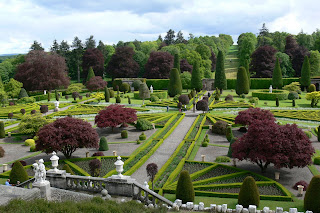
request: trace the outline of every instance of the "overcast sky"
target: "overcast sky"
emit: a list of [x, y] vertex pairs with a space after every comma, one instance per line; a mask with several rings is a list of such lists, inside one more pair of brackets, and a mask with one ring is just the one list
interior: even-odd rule
[[302, 30], [307, 33], [311, 33], [320, 27], [320, 3], [316, 0], [214, 0], [91, 0], [0, 0], [0, 54], [21, 53], [26, 53], [35, 39], [48, 51], [54, 39], [60, 40], [67, 40], [70, 44], [76, 35], [83, 41], [92, 34], [97, 42], [101, 39], [104, 43], [111, 44], [116, 43], [120, 40], [125, 41], [131, 41], [135, 39], [143, 41], [156, 40], [159, 34], [165, 35], [168, 30], [173, 29], [176, 33], [181, 29], [186, 39], [191, 32], [196, 36], [205, 35], [217, 35], [221, 33], [232, 35], [236, 43], [238, 35], [244, 32], [258, 33], [263, 23], [265, 23], [270, 32], [279, 31], [284, 31], [294, 34], [298, 33]]

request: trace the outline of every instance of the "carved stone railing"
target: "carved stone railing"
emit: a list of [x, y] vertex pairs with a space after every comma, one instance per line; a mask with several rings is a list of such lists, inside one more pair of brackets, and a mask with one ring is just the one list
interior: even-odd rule
[[82, 191], [99, 192], [100, 192], [104, 189], [106, 189], [105, 178], [92, 177], [73, 175], [67, 175], [66, 180], [66, 189]]
[[32, 179], [27, 179], [29, 180], [22, 182], [24, 183], [17, 184], [16, 187], [26, 188], [31, 189], [32, 188], [32, 184], [35, 180], [35, 178], [30, 178]]

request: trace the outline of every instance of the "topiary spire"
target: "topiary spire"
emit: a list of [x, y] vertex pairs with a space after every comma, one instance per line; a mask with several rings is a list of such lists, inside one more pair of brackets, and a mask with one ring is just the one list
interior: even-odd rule
[[192, 182], [189, 174], [188, 171], [184, 170], [180, 173], [180, 174], [177, 185], [176, 192], [176, 199], [181, 199], [182, 201], [182, 203], [193, 202], [194, 200], [195, 194]]
[[248, 94], [249, 92], [249, 84], [248, 80], [247, 73], [246, 69], [243, 67], [239, 67], [237, 74], [236, 89], [236, 93], [239, 95], [244, 94]]
[[180, 59], [179, 54], [175, 54], [174, 57], [174, 68], [175, 68], [179, 71], [179, 75], [181, 73], [180, 66]]
[[253, 177], [249, 176], [245, 178], [241, 186], [240, 191], [238, 197], [238, 204], [242, 205], [243, 207], [248, 208], [250, 204], [251, 205], [256, 205], [258, 208], [260, 201], [260, 197], [258, 188]]
[[21, 88], [19, 95], [19, 99], [26, 97], [29, 97], [25, 89], [23, 88]]
[[191, 88], [193, 88], [197, 90], [198, 91], [200, 91], [202, 88], [201, 73], [200, 74], [199, 61], [198, 63], [197, 59], [193, 65], [193, 69], [191, 79]]
[[0, 138], [5, 138], [5, 131], [4, 126], [5, 128], [4, 123], [3, 121], [2, 121], [0, 121]]
[[170, 72], [170, 79], [168, 87], [168, 93], [170, 97], [173, 97], [177, 95], [182, 93], [182, 85], [180, 77], [180, 73], [177, 68], [172, 68]]
[[219, 51], [217, 58], [217, 62], [215, 75], [215, 79], [214, 86], [221, 90], [221, 94], [223, 90], [227, 89], [227, 82], [225, 73], [224, 62], [224, 55], [222, 51]]
[[277, 89], [282, 88], [283, 86], [282, 73], [279, 61], [279, 58], [277, 58], [276, 61], [272, 77], [272, 86]]
[[110, 93], [107, 87], [105, 87], [105, 101], [108, 102], [110, 101]]
[[94, 71], [93, 70], [91, 66], [88, 71], [88, 76], [87, 74], [86, 82], [88, 82], [91, 78], [95, 77]]
[[319, 187], [320, 189], [320, 175], [315, 175], [317, 176], [313, 176], [307, 189], [304, 199], [304, 209], [307, 210], [312, 211], [315, 213], [319, 213], [320, 211], [320, 201], [319, 203], [320, 192]]
[[16, 181], [20, 181], [20, 183], [22, 183], [29, 179], [28, 175], [25, 169], [22, 165], [20, 161], [16, 161], [10, 173], [10, 178], [9, 176], [10, 182], [10, 183], [15, 184], [18, 182]]
[[302, 90], [304, 90], [304, 88], [309, 88], [307, 87], [311, 84], [310, 73], [310, 65], [308, 56], [305, 56], [304, 61], [302, 66], [300, 82], [301, 84]]

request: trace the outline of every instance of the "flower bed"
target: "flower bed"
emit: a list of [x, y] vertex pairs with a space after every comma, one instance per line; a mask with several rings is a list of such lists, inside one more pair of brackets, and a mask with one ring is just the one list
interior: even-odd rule
[[193, 180], [194, 181], [198, 181], [214, 177], [230, 174], [238, 172], [238, 171], [227, 167], [217, 166], [218, 167], [214, 167], [213, 169], [206, 173]]

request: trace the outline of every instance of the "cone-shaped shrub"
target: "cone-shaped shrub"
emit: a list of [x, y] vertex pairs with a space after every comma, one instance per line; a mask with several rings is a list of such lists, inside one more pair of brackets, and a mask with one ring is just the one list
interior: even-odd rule
[[105, 101], [108, 102], [110, 101], [110, 93], [107, 87], [105, 87]]
[[182, 85], [180, 77], [180, 73], [179, 73], [178, 69], [174, 68], [170, 70], [170, 79], [168, 87], [168, 93], [170, 97], [173, 97], [177, 95], [182, 93]]
[[249, 64], [250, 64], [248, 59], [245, 60], [245, 65], [244, 66], [246, 70], [249, 84], [249, 88], [250, 90], [251, 82], [250, 77]]
[[25, 89], [23, 88], [21, 88], [19, 95], [19, 99], [26, 97], [29, 97]]
[[279, 98], [276, 98], [276, 106], [279, 107]]
[[260, 197], [259, 193], [258, 188], [253, 177], [249, 176], [245, 178], [241, 186], [240, 191], [238, 197], [238, 204], [243, 205], [243, 207], [248, 208], [250, 204], [251, 205], [256, 205], [258, 208], [260, 201]]
[[313, 213], [320, 213], [320, 204], [319, 200], [320, 196], [320, 189], [319, 191], [320, 185], [320, 175], [317, 175], [313, 177], [307, 189], [304, 200], [304, 209], [306, 210], [313, 211]]
[[310, 65], [308, 56], [305, 56], [301, 71], [301, 75], [300, 82], [302, 89], [303, 90], [305, 89], [303, 88], [308, 88], [311, 83], [310, 74]]
[[221, 91], [227, 89], [227, 82], [225, 73], [224, 62], [224, 53], [221, 51], [219, 51], [217, 58], [217, 62], [215, 75], [215, 79], [214, 86], [221, 90]]
[[102, 137], [100, 138], [99, 147], [99, 151], [108, 151], [109, 149], [106, 137]]
[[55, 95], [56, 101], [59, 101], [60, 96], [57, 90], [55, 90]]
[[128, 134], [127, 130], [123, 130], [122, 132], [121, 130], [121, 138], [128, 138]]
[[176, 199], [178, 199], [182, 200], [182, 203], [193, 202], [195, 197], [195, 194], [192, 182], [189, 174], [188, 171], [184, 170], [180, 173], [180, 174], [177, 185], [176, 192]]
[[232, 158], [232, 154], [233, 150], [232, 149], [232, 144], [238, 139], [234, 137], [230, 140], [230, 142], [229, 147], [227, 155], [228, 157]]
[[116, 103], [121, 103], [121, 99], [119, 95], [116, 97]]
[[139, 140], [146, 140], [146, 136], [143, 131], [139, 137]]
[[226, 131], [226, 137], [229, 142], [231, 142], [231, 141], [234, 137], [232, 130], [232, 126], [230, 125], [228, 125]]
[[247, 73], [244, 67], [239, 67], [237, 74], [236, 89], [236, 93], [239, 95], [244, 94], [248, 94], [249, 92], [249, 84], [248, 80]]
[[12, 184], [16, 184], [18, 180], [19, 182], [22, 183], [27, 180], [29, 179], [28, 175], [25, 169], [22, 165], [20, 161], [16, 161], [10, 173], [10, 177], [9, 177], [11, 185]]
[[91, 78], [95, 77], [94, 71], [93, 71], [92, 67], [90, 67], [88, 73], [86, 80], [87, 83]]
[[63, 169], [61, 169], [67, 171], [65, 172], [72, 174], [70, 175], [75, 175], [75, 174], [72, 170], [68, 164], [64, 164]]
[[148, 86], [147, 87], [146, 83], [142, 83], [141, 85], [140, 83], [139, 91], [139, 95], [140, 99], [143, 99], [143, 103], [144, 105], [144, 100], [148, 98], [150, 98], [150, 92]]
[[195, 60], [195, 63], [193, 65], [193, 69], [191, 79], [191, 88], [193, 88], [198, 91], [200, 91], [202, 88], [201, 74], [200, 72], [199, 61], [197, 60]]
[[0, 138], [5, 138], [5, 134], [4, 123], [3, 121], [0, 121]]
[[175, 54], [174, 57], [174, 68], [175, 68], [179, 71], [179, 75], [181, 73], [180, 66], [180, 58], [178, 54]]
[[283, 86], [282, 73], [279, 61], [279, 58], [277, 58], [276, 61], [272, 76], [272, 84], [273, 88], [277, 88], [276, 89], [284, 87]]

